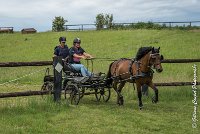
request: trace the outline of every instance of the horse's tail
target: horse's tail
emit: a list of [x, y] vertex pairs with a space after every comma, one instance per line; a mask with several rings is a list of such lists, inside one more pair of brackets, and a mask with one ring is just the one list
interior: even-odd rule
[[112, 85], [113, 80], [111, 72], [111, 67], [114, 62], [113, 62], [109, 65], [109, 69], [107, 74], [106, 81], [105, 82], [106, 86], [111, 87]]

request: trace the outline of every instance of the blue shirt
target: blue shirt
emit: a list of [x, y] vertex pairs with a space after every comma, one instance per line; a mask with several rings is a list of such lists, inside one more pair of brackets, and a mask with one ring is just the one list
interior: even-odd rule
[[60, 45], [58, 46], [56, 46], [54, 50], [54, 54], [58, 56], [62, 56], [63, 60], [64, 59], [68, 56], [69, 56], [69, 50], [67, 45], [64, 45], [63, 49]]

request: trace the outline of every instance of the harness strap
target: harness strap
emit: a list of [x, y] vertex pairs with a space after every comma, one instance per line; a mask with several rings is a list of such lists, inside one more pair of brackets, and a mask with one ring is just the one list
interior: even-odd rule
[[[151, 71], [147, 72], [141, 72], [140, 74], [140, 61], [135, 61], [137, 60], [133, 59], [130, 61], [129, 68], [129, 72], [131, 81], [132, 80], [134, 80], [140, 77], [146, 77], [153, 76], [151, 75], [155, 72], [151, 69]], [[134, 62], [136, 65], [137, 72], [135, 76], [133, 75], [132, 66]]]
[[131, 81], [132, 79], [133, 81], [135, 77], [133, 75], [132, 66], [135, 61], [135, 59], [131, 59], [129, 66], [129, 72]]
[[140, 66], [140, 62], [138, 61], [136, 61], [137, 69], [137, 75], [136, 73], [137, 77], [139, 74]]
[[116, 71], [118, 67], [120, 61], [124, 60], [124, 58], [121, 58], [121, 59], [117, 61], [114, 73], [112, 74], [116, 75]]

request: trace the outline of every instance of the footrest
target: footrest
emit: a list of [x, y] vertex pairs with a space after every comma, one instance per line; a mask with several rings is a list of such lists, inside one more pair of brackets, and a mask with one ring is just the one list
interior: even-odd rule
[[79, 83], [85, 83], [88, 79], [89, 81], [89, 77], [77, 77], [73, 78], [74, 82]]

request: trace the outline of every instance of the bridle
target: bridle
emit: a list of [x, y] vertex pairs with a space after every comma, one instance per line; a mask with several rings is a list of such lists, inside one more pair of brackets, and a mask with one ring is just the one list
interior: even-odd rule
[[150, 69], [152, 65], [155, 70], [156, 68], [156, 66], [160, 66], [162, 64], [160, 63], [155, 63], [151, 64], [150, 61], [152, 59], [157, 58], [155, 57], [161, 54], [158, 53], [152, 53], [154, 54], [150, 54], [149, 65]]

